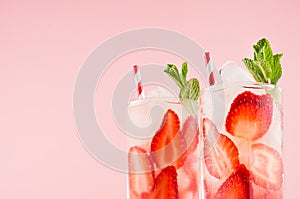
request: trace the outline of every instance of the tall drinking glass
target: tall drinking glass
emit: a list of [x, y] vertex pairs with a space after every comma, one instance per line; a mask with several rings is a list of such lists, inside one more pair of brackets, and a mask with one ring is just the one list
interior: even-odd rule
[[282, 137], [283, 133], [282, 116], [282, 108], [281, 91], [279, 87], [274, 85], [244, 82], [211, 86], [203, 90], [200, 96], [201, 133], [203, 144], [203, 156], [201, 162], [201, 186], [203, 190], [202, 198], [224, 199], [228, 198], [232, 199], [237, 198], [242, 199], [283, 198], [283, 173], [282, 150]]
[[199, 134], [198, 101], [194, 101], [185, 99], [180, 100], [173, 98], [168, 98], [158, 97], [156, 98], [149, 98], [136, 100], [129, 102], [128, 109], [128, 159], [128, 166], [129, 170], [128, 177], [128, 194], [127, 198], [132, 199], [164, 198], [199, 199], [200, 163]]

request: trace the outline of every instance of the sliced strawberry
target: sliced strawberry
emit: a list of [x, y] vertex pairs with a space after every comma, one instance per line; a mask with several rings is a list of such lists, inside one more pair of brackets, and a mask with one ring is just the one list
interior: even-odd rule
[[239, 155], [238, 150], [234, 143], [225, 135], [219, 133], [215, 125], [209, 119], [205, 118], [203, 121], [203, 125], [204, 147], [204, 158], [206, 166], [210, 174], [219, 179], [223, 178], [227, 178], [232, 172], [236, 171], [240, 163], [239, 160]]
[[[198, 172], [199, 174], [199, 167], [198, 170], [194, 170], [192, 167], [189, 171], [188, 168], [184, 168], [186, 169], [181, 169], [179, 170], [179, 174], [180, 178], [178, 179], [179, 193], [179, 198], [196, 198], [199, 192], [199, 182], [200, 178]], [[195, 159], [194, 164], [199, 165], [199, 164], [195, 163], [198, 161], [196, 160]], [[184, 170], [183, 172], [181, 171]], [[190, 167], [190, 164], [189, 165]]]
[[244, 138], [248, 140], [255, 140], [259, 138], [265, 134], [269, 128], [272, 121], [273, 107], [272, 97], [268, 94], [260, 95], [256, 95], [249, 91], [245, 91], [237, 96], [234, 100], [232, 104], [226, 119], [226, 128], [227, 132], [235, 136]]
[[[251, 182], [252, 189], [251, 198], [256, 198], [273, 199], [283, 199], [283, 197], [282, 188], [278, 190], [269, 190], [257, 185], [252, 181]], [[251, 176], [251, 172], [250, 170], [250, 174]]]
[[153, 138], [151, 144], [151, 154], [154, 161], [158, 170], [172, 164], [178, 167], [182, 164], [176, 161], [181, 157], [186, 150], [186, 145], [184, 140], [179, 130], [180, 128], [180, 122], [178, 117], [176, 113], [169, 109], [166, 113], [160, 128], [156, 133]]
[[[186, 160], [196, 149], [199, 142], [199, 129], [198, 125], [197, 118], [193, 116], [189, 116], [184, 123], [183, 126], [181, 133], [185, 141], [186, 146], [184, 154], [177, 160], [177, 168], [178, 168], [183, 165]], [[180, 148], [183, 149], [183, 148], [184, 147]]]
[[266, 145], [262, 144], [254, 144], [252, 145], [253, 155], [254, 161], [250, 168], [250, 171], [253, 177], [254, 182], [258, 185], [267, 189], [273, 190], [277, 190], [281, 188], [282, 184], [282, 176], [283, 172], [282, 167], [282, 160], [279, 153], [274, 149]]
[[210, 183], [208, 183], [208, 180], [204, 178], [203, 186], [204, 188], [204, 196], [205, 194], [204, 198], [211, 199], [212, 197], [212, 191], [213, 185], [212, 187]]
[[176, 168], [173, 166], [169, 166], [164, 169], [160, 173], [155, 180], [155, 185], [154, 183], [153, 191], [150, 193], [143, 193], [141, 198], [144, 199], [178, 199], [178, 194], [177, 175]]
[[216, 196], [213, 198], [218, 199], [246, 199], [250, 198], [250, 194], [251, 190], [249, 182], [249, 172], [243, 164], [241, 164], [237, 171], [233, 172], [229, 177], [221, 186], [218, 190]]
[[140, 194], [143, 192], [147, 192], [151, 190], [154, 184], [154, 167], [149, 154], [148, 154], [146, 150], [140, 147], [136, 146], [130, 148], [128, 156], [129, 166], [129, 176], [130, 198], [140, 198]]
[[196, 149], [199, 142], [199, 130], [197, 118], [193, 116], [189, 116], [186, 120], [184, 124], [183, 123], [182, 134], [183, 136], [188, 149], [187, 150], [187, 154], [189, 154], [193, 152]]

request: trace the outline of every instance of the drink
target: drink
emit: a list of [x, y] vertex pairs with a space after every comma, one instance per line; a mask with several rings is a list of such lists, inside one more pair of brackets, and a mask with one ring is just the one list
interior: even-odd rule
[[[150, 199], [155, 198], [166, 199], [170, 198], [195, 199], [199, 199], [199, 173], [200, 169], [199, 150], [199, 127], [197, 114], [193, 114], [186, 111], [182, 104], [175, 99], [165, 98], [159, 98], [143, 99], [130, 102], [128, 110], [130, 118], [128, 133], [138, 131], [142, 134], [137, 133], [128, 139], [128, 164], [129, 168], [128, 181], [128, 193], [130, 199]], [[186, 105], [194, 106], [197, 101], [186, 100]], [[197, 108], [194, 113], [199, 112]]]
[[[198, 198], [198, 177], [202, 178], [201, 183], [202, 198], [221, 199], [238, 199], [283, 198], [282, 130], [282, 116], [280, 88], [276, 85], [282, 74], [280, 60], [282, 54], [273, 54], [268, 41], [263, 38], [254, 45], [254, 59], [246, 58], [242, 60], [254, 78], [253, 80], [249, 74], [243, 76], [243, 71], [232, 67], [221, 70], [222, 84], [214, 85], [214, 73], [209, 71], [209, 79], [210, 87], [202, 91], [200, 102], [200, 141], [197, 135], [190, 138], [190, 134], [198, 135], [198, 120], [195, 114], [200, 87], [197, 79], [193, 78], [187, 81], [187, 62], [182, 64], [181, 74], [175, 65], [169, 63], [165, 71], [180, 88], [179, 97], [181, 103], [170, 103], [181, 105], [187, 113], [185, 117], [179, 119], [179, 113], [171, 108], [164, 109], [161, 125], [156, 126], [157, 130], [151, 139], [138, 144], [131, 145], [129, 152], [129, 180], [130, 198], [178, 198], [182, 199], [189, 198]], [[198, 142], [203, 144], [200, 177], [197, 172], [199, 157], [198, 149]], [[206, 56], [207, 66], [211, 66], [210, 57]], [[148, 122], [137, 122], [140, 127]], [[143, 112], [139, 118], [148, 117]], [[241, 81], [239, 77], [247, 79], [247, 81]], [[164, 101], [163, 104], [167, 104], [171, 101]], [[132, 172], [138, 170], [141, 174]], [[190, 100], [195, 103], [186, 103]], [[183, 127], [179, 127], [180, 122]]]
[[[268, 84], [243, 82], [237, 83], [226, 83], [208, 88], [203, 91], [200, 98], [201, 104], [201, 108], [202, 134], [204, 147], [201, 168], [201, 173], [203, 193], [203, 198], [223, 199], [230, 198], [232, 199], [237, 198], [245, 199], [252, 198], [256, 199], [265, 198], [283, 198], [283, 176], [282, 153], [282, 121], [281, 94], [278, 86]], [[212, 103], [211, 97], [218, 105], [218, 107], [223, 106], [220, 110], [216, 109]]]

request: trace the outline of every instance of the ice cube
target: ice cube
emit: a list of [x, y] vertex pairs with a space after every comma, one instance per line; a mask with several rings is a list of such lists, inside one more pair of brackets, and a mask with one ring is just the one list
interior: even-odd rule
[[148, 127], [153, 124], [153, 121], [151, 117], [155, 117], [154, 120], [163, 119], [161, 118], [157, 118], [157, 117], [162, 114], [158, 111], [153, 111], [154, 109], [152, 108], [159, 106], [164, 111], [165, 111], [169, 108], [170, 108], [174, 109], [174, 105], [166, 103], [164, 99], [176, 98], [175, 94], [172, 93], [172, 92], [165, 88], [161, 86], [150, 87], [152, 88], [150, 89], [149, 90], [146, 86], [145, 89], [146, 98], [142, 99], [131, 102], [128, 108], [128, 114], [130, 119], [135, 126], [140, 128], [144, 128]]
[[135, 126], [140, 128], [144, 128], [150, 125], [151, 123], [151, 118], [149, 112], [150, 107], [149, 102], [149, 100], [139, 100], [137, 101], [131, 102], [128, 108], [128, 114], [131, 121]]
[[219, 72], [220, 72], [223, 82], [223, 83], [232, 82], [241, 82], [246, 81], [255, 82], [254, 78], [253, 78], [249, 72], [245, 70], [240, 66], [236, 63], [232, 61], [228, 61], [224, 63]]

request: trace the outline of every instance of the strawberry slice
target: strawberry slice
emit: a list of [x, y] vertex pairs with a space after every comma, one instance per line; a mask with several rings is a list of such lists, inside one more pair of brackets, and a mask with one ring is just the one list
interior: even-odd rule
[[128, 156], [129, 166], [129, 180], [130, 194], [130, 198], [140, 198], [140, 194], [143, 192], [147, 192], [151, 190], [154, 184], [154, 167], [149, 155], [146, 150], [140, 147], [136, 146], [130, 148]]
[[[252, 179], [251, 183], [252, 189], [251, 198], [255, 198], [272, 199], [283, 199], [283, 195], [282, 188], [278, 190], [272, 190], [266, 189], [262, 187], [255, 184]], [[251, 176], [251, 172], [250, 170], [250, 174]]]
[[249, 91], [245, 91], [237, 96], [234, 100], [232, 104], [226, 119], [226, 128], [227, 132], [235, 136], [244, 138], [251, 141], [259, 138], [265, 134], [269, 128], [272, 121], [273, 107], [272, 97], [268, 94], [260, 95], [256, 95]]
[[199, 129], [198, 125], [197, 118], [193, 116], [189, 116], [186, 120], [184, 124], [183, 123], [182, 134], [183, 136], [188, 149], [187, 150], [187, 155], [191, 153], [196, 149], [199, 142]]
[[177, 161], [180, 157], [186, 150], [186, 145], [184, 140], [179, 130], [180, 128], [180, 122], [178, 117], [176, 113], [169, 109], [164, 116], [164, 118], [160, 128], [156, 133], [152, 139], [151, 146], [151, 154], [154, 161], [158, 170], [172, 164], [176, 166], [177, 168], [180, 167], [181, 163]]
[[249, 178], [249, 172], [243, 164], [241, 164], [237, 171], [233, 172], [229, 177], [221, 186], [218, 190], [216, 194], [215, 199], [246, 199], [250, 198], [251, 188], [250, 189]]
[[203, 121], [203, 125], [204, 147], [204, 158], [206, 166], [210, 174], [219, 179], [223, 178], [227, 178], [232, 172], [236, 171], [240, 163], [239, 160], [239, 155], [238, 150], [234, 143], [225, 135], [219, 133], [215, 125], [209, 119], [205, 118]]
[[262, 144], [253, 144], [252, 146], [254, 161], [250, 168], [250, 171], [253, 177], [253, 179], [254, 183], [258, 185], [267, 189], [273, 190], [277, 190], [281, 188], [282, 184], [282, 176], [283, 172], [282, 165], [282, 161], [279, 153], [274, 149], [266, 145]]
[[154, 183], [153, 191], [150, 193], [143, 193], [141, 198], [144, 199], [178, 199], [178, 192], [177, 175], [176, 168], [173, 166], [169, 166], [164, 169], [160, 173], [155, 180], [155, 185]]
[[[189, 116], [184, 123], [183, 126], [181, 133], [185, 142], [186, 146], [184, 154], [177, 160], [177, 168], [181, 167], [185, 162], [188, 157], [195, 151], [199, 142], [199, 129], [198, 125], [197, 118], [193, 116]], [[183, 150], [183, 148], [180, 149]]]

